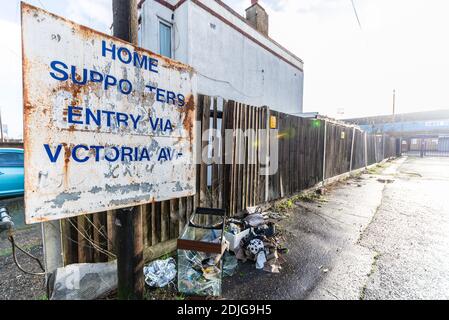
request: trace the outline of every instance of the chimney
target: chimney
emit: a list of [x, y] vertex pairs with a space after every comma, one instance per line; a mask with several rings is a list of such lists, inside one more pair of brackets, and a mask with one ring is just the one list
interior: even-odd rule
[[251, 0], [251, 5], [250, 7], [246, 9], [246, 19], [251, 26], [252, 26], [260, 32], [265, 35], [268, 36], [268, 25], [269, 27], [268, 19], [268, 15], [265, 10], [258, 2], [258, 0]]

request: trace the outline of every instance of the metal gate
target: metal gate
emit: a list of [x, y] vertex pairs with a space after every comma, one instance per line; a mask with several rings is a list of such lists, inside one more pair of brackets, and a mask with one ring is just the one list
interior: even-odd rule
[[402, 154], [407, 156], [428, 157], [449, 157], [449, 137], [422, 137], [420, 138], [403, 139], [402, 144]]

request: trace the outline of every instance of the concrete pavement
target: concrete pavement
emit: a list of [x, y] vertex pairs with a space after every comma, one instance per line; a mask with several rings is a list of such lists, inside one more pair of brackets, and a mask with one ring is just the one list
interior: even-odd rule
[[287, 238], [289, 253], [285, 255], [286, 261], [280, 274], [271, 274], [257, 270], [252, 263], [241, 264], [236, 276], [224, 279], [223, 292], [225, 297], [231, 299], [408, 299], [449, 298], [449, 202], [445, 194], [449, 188], [449, 158], [403, 158], [394, 161], [385, 168], [333, 185], [325, 196], [327, 203], [299, 203], [289, 218], [282, 221], [281, 225]]

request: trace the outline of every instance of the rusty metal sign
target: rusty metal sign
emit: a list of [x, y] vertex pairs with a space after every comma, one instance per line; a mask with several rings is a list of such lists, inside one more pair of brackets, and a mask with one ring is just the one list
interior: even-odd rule
[[32, 6], [22, 3], [23, 78], [25, 173], [25, 214], [27, 223], [34, 223], [192, 195], [195, 193], [195, 121], [196, 75], [190, 67], [134, 46], [120, 40], [76, 24]]

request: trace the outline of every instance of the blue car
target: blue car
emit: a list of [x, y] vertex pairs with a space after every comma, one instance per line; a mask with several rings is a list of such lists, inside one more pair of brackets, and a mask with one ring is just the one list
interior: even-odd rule
[[24, 153], [23, 149], [9, 148], [0, 148], [0, 197], [23, 196], [24, 192]]

